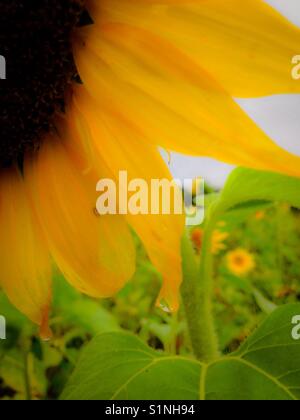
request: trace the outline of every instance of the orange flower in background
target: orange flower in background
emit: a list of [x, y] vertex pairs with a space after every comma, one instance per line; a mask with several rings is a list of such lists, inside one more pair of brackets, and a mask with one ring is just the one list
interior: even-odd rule
[[53, 260], [71, 284], [84, 293], [97, 297], [105, 297], [116, 293], [131, 277], [135, 269], [135, 249], [130, 229], [134, 229], [144, 243], [151, 260], [163, 277], [162, 296], [174, 310], [178, 307], [178, 295], [181, 278], [180, 244], [184, 226], [184, 218], [177, 216], [97, 216], [94, 211], [96, 199], [95, 186], [100, 177], [117, 179], [120, 170], [127, 170], [130, 178], [142, 178], [149, 182], [155, 178], [172, 178], [158, 151], [158, 146], [184, 153], [212, 157], [235, 164], [300, 176], [300, 159], [277, 146], [247, 116], [234, 101], [232, 97], [254, 97], [271, 94], [300, 92], [300, 84], [291, 78], [290, 62], [300, 46], [300, 31], [261, 0], [232, 0], [164, 0], [41, 0], [35, 5], [25, 0], [11, 0], [0, 7], [0, 36], [12, 81], [1, 81], [0, 147], [0, 283], [12, 302], [47, 334], [48, 313], [51, 306], [51, 266]]
[[236, 276], [244, 276], [249, 274], [255, 269], [256, 265], [254, 256], [251, 253], [244, 249], [236, 249], [236, 250], [229, 252], [226, 257], [227, 265], [228, 269]]
[[198, 254], [200, 254], [202, 248], [204, 233], [203, 229], [199, 228], [195, 228], [191, 233], [191, 239], [193, 243], [195, 249]]
[[257, 221], [261, 221], [261, 220], [265, 219], [266, 216], [266, 212], [264, 211], [257, 211], [255, 214], [255, 218]]

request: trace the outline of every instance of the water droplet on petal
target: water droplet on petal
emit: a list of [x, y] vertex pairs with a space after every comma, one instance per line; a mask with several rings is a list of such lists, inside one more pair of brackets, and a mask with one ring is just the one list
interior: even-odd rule
[[162, 310], [167, 313], [172, 313], [172, 310], [167, 303], [163, 300], [161, 301], [160, 301], [158, 305], [160, 308]]

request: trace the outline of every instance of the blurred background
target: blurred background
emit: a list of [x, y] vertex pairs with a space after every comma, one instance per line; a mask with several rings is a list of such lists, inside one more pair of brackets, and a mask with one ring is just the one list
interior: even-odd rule
[[[283, 147], [292, 152], [300, 155], [300, 120], [299, 116], [300, 110], [300, 95], [281, 95], [271, 97], [237, 101], [241, 106], [271, 138]], [[221, 188], [233, 167], [208, 158], [196, 158], [184, 156], [176, 154], [172, 154], [170, 165], [171, 170], [175, 178], [194, 178], [198, 176], [202, 176], [208, 184], [216, 188]], [[287, 18], [300, 27], [300, 0], [267, 0], [267, 2], [287, 17]]]

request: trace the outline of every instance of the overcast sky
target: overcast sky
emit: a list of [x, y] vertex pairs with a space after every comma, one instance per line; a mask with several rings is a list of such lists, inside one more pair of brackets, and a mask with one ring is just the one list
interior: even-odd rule
[[[240, 104], [247, 113], [277, 142], [289, 150], [300, 155], [300, 95], [284, 95], [272, 97], [239, 101]], [[216, 187], [221, 187], [225, 181], [232, 168], [228, 165], [206, 158], [193, 158], [175, 154], [172, 154], [170, 167], [175, 178], [193, 178], [197, 176], [203, 176], [207, 182]], [[268, 0], [267, 2], [278, 9], [284, 15], [300, 27], [300, 0]]]

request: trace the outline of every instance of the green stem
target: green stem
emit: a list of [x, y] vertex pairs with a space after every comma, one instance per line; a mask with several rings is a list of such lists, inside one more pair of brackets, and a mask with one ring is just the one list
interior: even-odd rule
[[24, 355], [24, 378], [25, 392], [25, 396], [27, 401], [31, 401], [31, 389], [29, 376], [28, 365], [28, 356], [29, 356], [28, 352], [25, 352]]
[[218, 347], [218, 342], [214, 323], [212, 299], [213, 287], [212, 281], [213, 275], [212, 256], [210, 251], [212, 230], [208, 226], [204, 239], [200, 269], [197, 263], [194, 250], [190, 239], [186, 233], [182, 243], [183, 268], [184, 278], [181, 291], [191, 342], [195, 356], [202, 362], [210, 362], [218, 358], [219, 354]]
[[280, 276], [280, 280], [283, 284], [284, 280], [284, 256], [282, 250], [283, 250], [284, 242], [284, 237], [282, 228], [283, 226], [284, 215], [282, 211], [282, 204], [280, 203], [276, 203], [276, 222], [277, 244], [277, 253], [278, 265], [278, 269]]

